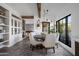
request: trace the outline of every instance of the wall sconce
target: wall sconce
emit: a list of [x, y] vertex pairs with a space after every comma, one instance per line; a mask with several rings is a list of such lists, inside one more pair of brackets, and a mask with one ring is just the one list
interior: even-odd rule
[[48, 19], [45, 20], [48, 21]]

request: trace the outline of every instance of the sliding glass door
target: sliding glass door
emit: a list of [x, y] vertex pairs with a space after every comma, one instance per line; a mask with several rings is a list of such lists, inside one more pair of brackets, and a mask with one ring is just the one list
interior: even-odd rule
[[60, 33], [59, 40], [60, 41], [65, 44], [69, 46], [70, 48], [71, 46], [71, 35], [70, 37], [71, 33], [71, 15], [69, 15], [57, 21], [56, 24], [57, 32], [59, 32]]
[[69, 17], [66, 19], [68, 19], [67, 24], [68, 27], [66, 28], [68, 29], [67, 31], [67, 35], [68, 39], [67, 37], [68, 41], [68, 45], [71, 46], [71, 16], [67, 16]]

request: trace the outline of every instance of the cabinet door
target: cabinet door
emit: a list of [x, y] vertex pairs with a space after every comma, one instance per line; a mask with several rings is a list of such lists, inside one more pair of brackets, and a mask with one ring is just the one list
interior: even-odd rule
[[75, 55], [78, 56], [79, 56], [79, 42], [75, 42]]

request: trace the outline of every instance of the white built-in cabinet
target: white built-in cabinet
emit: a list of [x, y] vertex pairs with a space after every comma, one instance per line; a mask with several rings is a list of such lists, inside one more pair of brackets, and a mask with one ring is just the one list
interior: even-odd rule
[[9, 11], [6, 9], [0, 6], [0, 47], [2, 47], [8, 45], [9, 37]]
[[11, 14], [11, 18], [10, 27], [11, 32], [10, 30], [10, 44], [11, 46], [15, 44], [21, 40], [22, 40], [22, 20], [18, 17], [15, 15]]
[[2, 6], [0, 6], [0, 48], [5, 47], [7, 47], [12, 46], [21, 40], [22, 40], [22, 21], [21, 17], [19, 17], [15, 14], [14, 14], [9, 10], [8, 10]]
[[22, 20], [17, 18], [13, 16], [12, 15], [11, 24], [11, 35], [16, 35], [22, 33]]

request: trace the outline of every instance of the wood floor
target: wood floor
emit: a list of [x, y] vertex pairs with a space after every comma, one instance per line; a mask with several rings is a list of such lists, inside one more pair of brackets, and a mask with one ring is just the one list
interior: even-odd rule
[[30, 45], [28, 40], [26, 39], [24, 39], [24, 40], [18, 43], [13, 46], [8, 48], [4, 48], [0, 49], [0, 56], [72, 56], [72, 54], [71, 54], [59, 45], [58, 49], [57, 47], [55, 48], [56, 52], [54, 54], [52, 49], [50, 49], [48, 50], [46, 55], [46, 50], [44, 49], [34, 49], [36, 50], [32, 51], [29, 46]]

